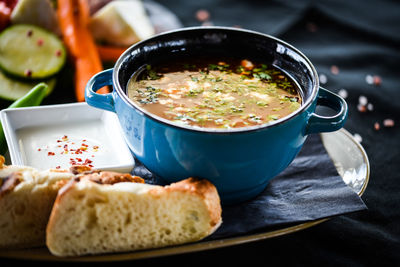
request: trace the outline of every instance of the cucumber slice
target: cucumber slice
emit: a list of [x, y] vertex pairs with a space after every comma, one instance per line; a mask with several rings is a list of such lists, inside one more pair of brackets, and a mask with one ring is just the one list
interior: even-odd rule
[[66, 59], [66, 51], [62, 42], [56, 35], [36, 26], [21, 24], [10, 26], [0, 34], [0, 67], [7, 73], [20, 77], [36, 79], [41, 79], [49, 77], [59, 72], [65, 63]]
[[[0, 98], [12, 101], [16, 100], [20, 98], [26, 94], [36, 85], [37, 85], [38, 81], [21, 81], [8, 77], [4, 73], [0, 71]], [[56, 82], [56, 78], [52, 78], [44, 81], [48, 86], [47, 90], [46, 95], [49, 95], [53, 90], [55, 86]]]

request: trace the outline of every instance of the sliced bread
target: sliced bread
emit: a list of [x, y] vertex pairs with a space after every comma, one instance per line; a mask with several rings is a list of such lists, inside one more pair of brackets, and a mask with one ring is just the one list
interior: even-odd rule
[[51, 170], [41, 171], [27, 166], [5, 165], [4, 157], [0, 155], [0, 248], [25, 248], [45, 245], [45, 233], [46, 227], [51, 210], [58, 191], [74, 175], [66, 170]]
[[[77, 256], [81, 255], [129, 251], [161, 247], [195, 241], [202, 239], [214, 232], [222, 222], [220, 199], [215, 186], [206, 180], [190, 178], [164, 187], [162, 186], [120, 181], [111, 178], [103, 177], [98, 173], [89, 173], [71, 181], [60, 190], [54, 205], [47, 228], [46, 243], [51, 253], [58, 256]], [[107, 182], [110, 178], [114, 182]]]

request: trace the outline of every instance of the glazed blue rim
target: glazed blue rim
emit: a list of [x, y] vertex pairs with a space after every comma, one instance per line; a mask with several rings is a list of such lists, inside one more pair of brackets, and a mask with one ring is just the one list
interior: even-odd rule
[[[172, 127], [194, 132], [218, 134], [244, 133], [262, 130], [266, 128], [271, 128], [279, 125], [296, 117], [307, 109], [314, 101], [318, 95], [319, 87], [319, 79], [317, 71], [309, 59], [301, 52], [298, 49], [286, 42], [270, 35], [251, 30], [234, 28], [235, 27], [213, 26], [198, 26], [196, 27], [186, 27], [161, 33], [137, 43], [128, 48], [118, 59], [114, 67], [112, 76], [113, 84], [117, 88], [113, 88], [129, 106], [130, 105], [147, 117], [159, 123]], [[132, 101], [129, 98], [126, 93], [124, 93], [119, 83], [117, 74], [119, 71], [124, 58], [134, 49], [143, 43], [152, 41], [160, 36], [168, 35], [172, 33], [199, 30], [218, 30], [233, 31], [247, 33], [269, 38], [283, 45], [288, 47], [301, 56], [306, 61], [310, 68], [314, 77], [315, 84], [313, 84], [312, 95], [308, 98], [306, 102], [302, 104], [300, 108], [288, 115], [275, 121], [253, 126], [226, 129], [198, 127], [194, 126], [180, 124], [163, 118], [149, 112], [137, 105]]]

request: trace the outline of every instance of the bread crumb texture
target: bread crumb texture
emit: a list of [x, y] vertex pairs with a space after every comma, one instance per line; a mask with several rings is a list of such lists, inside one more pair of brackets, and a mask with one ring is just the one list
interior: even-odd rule
[[1, 156], [0, 159], [0, 249], [26, 248], [45, 245], [45, 230], [52, 207], [58, 191], [73, 175], [67, 172], [40, 171], [30, 167], [20, 166], [5, 166]]
[[47, 228], [46, 243], [51, 253], [58, 256], [76, 256], [80, 255], [119, 252], [161, 247], [200, 240], [215, 231], [221, 223], [221, 211], [220, 200], [216, 189], [209, 181], [190, 178], [166, 187], [139, 183], [125, 182], [113, 184], [100, 184], [88, 179], [82, 179], [72, 182], [59, 193], [52, 211]]

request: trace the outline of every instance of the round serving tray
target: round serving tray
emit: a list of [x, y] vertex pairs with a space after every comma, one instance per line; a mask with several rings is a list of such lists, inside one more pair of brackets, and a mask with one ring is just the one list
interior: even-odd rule
[[[118, 261], [140, 259], [193, 252], [231, 246], [271, 238], [296, 232], [319, 224], [330, 219], [326, 218], [280, 228], [269, 231], [229, 238], [220, 239], [208, 241], [202, 241], [176, 246], [172, 246], [164, 248], [122, 253], [107, 254], [99, 255], [64, 258], [54, 256], [49, 252], [47, 248], [41, 248], [17, 250], [8, 250], [0, 251], [0, 257], [19, 259], [54, 261]], [[350, 187], [360, 196], [364, 193], [368, 184], [370, 172], [370, 167], [368, 157], [361, 144], [355, 140], [351, 134], [345, 128], [338, 131], [330, 133], [321, 133], [323, 143], [328, 153], [332, 159], [336, 167], [338, 172], [346, 184]]]

